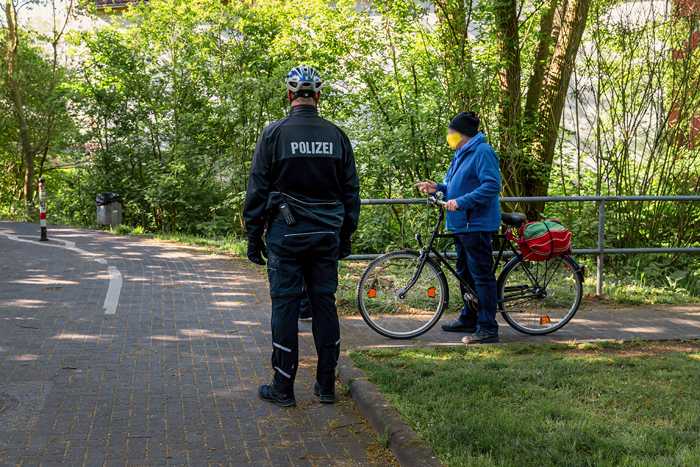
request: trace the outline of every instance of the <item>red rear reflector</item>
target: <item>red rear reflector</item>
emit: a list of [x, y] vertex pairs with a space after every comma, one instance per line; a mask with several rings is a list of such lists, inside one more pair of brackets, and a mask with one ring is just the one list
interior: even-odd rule
[[367, 296], [370, 298], [374, 298], [377, 296], [377, 292], [376, 289], [372, 288], [367, 291]]
[[437, 294], [436, 292], [436, 288], [434, 287], [430, 287], [427, 291], [427, 293], [428, 297], [433, 298], [435, 298]]

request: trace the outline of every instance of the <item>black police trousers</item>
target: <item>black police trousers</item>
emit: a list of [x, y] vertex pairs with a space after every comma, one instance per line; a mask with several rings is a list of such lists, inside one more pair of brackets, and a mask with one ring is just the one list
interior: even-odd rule
[[316, 377], [323, 393], [330, 392], [334, 389], [336, 368], [340, 349], [340, 332], [335, 299], [338, 282], [338, 258], [339, 234], [337, 230], [320, 227], [308, 222], [299, 222], [289, 227], [282, 219], [276, 219], [268, 227], [267, 237], [268, 257], [268, 271], [272, 308], [271, 324], [272, 330], [272, 366], [274, 370], [274, 386], [282, 392], [292, 392], [298, 365], [298, 321], [301, 301], [308, 293], [312, 311], [312, 330], [318, 358]]

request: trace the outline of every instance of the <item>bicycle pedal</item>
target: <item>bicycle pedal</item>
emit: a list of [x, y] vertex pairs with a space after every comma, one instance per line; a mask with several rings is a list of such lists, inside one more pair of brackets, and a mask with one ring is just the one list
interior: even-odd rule
[[472, 304], [477, 305], [478, 303], [478, 298], [470, 294], [466, 293], [465, 293], [463, 298]]

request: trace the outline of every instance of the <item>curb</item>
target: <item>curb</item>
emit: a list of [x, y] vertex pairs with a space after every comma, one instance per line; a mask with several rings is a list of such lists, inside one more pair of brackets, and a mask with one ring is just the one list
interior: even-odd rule
[[402, 420], [397, 410], [393, 408], [380, 392], [375, 385], [368, 381], [363, 371], [353, 366], [348, 356], [344, 356], [338, 366], [338, 376], [341, 381], [348, 386], [351, 396], [362, 414], [379, 436], [387, 436], [388, 446], [399, 462], [402, 467], [441, 467], [442, 465], [430, 447], [422, 440], [418, 436], [413, 429]]

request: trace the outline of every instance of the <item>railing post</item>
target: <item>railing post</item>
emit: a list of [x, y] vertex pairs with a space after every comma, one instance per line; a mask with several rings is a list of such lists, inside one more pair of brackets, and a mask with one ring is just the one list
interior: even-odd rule
[[604, 277], [603, 273], [604, 263], [604, 254], [603, 254], [605, 242], [605, 200], [601, 199], [598, 204], [598, 230], [597, 247], [598, 251], [597, 258], [596, 285], [596, 297], [603, 297], [603, 289]]
[[39, 192], [40, 214], [40, 241], [48, 241], [47, 232], [46, 209], [46, 195], [44, 179], [43, 177], [40, 177], [38, 186]]

